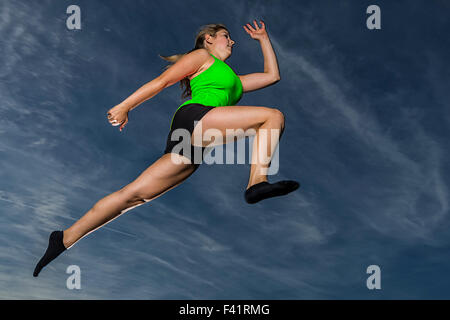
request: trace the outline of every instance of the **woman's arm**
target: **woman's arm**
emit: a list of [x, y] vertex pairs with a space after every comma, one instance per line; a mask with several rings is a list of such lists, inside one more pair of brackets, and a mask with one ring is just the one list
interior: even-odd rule
[[268, 74], [269, 75], [274, 79], [277, 81], [280, 80], [280, 76], [276, 56], [271, 44], [270, 40], [267, 34], [264, 36], [259, 40], [262, 50], [264, 58], [264, 73]]
[[170, 86], [188, 76], [196, 72], [205, 62], [209, 57], [208, 52], [204, 49], [199, 49], [185, 55], [172, 66], [155, 79], [144, 85], [122, 102], [109, 110], [107, 113], [108, 121], [114, 126], [120, 126], [120, 132], [123, 128], [128, 122], [128, 112], [147, 100], [153, 97], [165, 88]]
[[144, 85], [122, 102], [119, 105], [126, 109], [124, 110], [130, 111], [147, 100], [153, 97], [164, 89], [176, 83], [186, 77], [196, 72], [205, 62], [209, 57], [209, 55], [205, 49], [199, 49], [185, 55], [172, 66], [155, 79], [149, 82]]
[[254, 19], [255, 29], [249, 24], [243, 27], [249, 35], [254, 39], [260, 42], [261, 47], [264, 58], [264, 73], [254, 73], [243, 75], [239, 75], [239, 77], [243, 86], [243, 91], [246, 92], [263, 88], [279, 81], [280, 77], [277, 60], [268, 35], [265, 29], [265, 25], [263, 21], [261, 21], [262, 27], [261, 29]]
[[167, 85], [158, 77], [153, 80], [147, 83], [141, 87], [126, 99], [118, 105], [124, 107], [128, 112], [135, 108], [142, 103], [151, 98], [163, 90]]

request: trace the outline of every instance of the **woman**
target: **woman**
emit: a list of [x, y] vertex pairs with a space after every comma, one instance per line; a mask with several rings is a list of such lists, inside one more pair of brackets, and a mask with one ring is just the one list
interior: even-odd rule
[[[279, 130], [279, 138], [284, 130], [284, 116], [280, 111], [274, 108], [249, 106], [235, 106], [244, 92], [252, 91], [266, 87], [280, 80], [276, 57], [265, 29], [265, 24], [261, 21], [261, 28], [254, 19], [254, 28], [249, 24], [242, 27], [254, 39], [260, 41], [264, 57], [264, 72], [237, 76], [224, 61], [231, 56], [234, 43], [226, 27], [221, 24], [210, 24], [202, 27], [197, 35], [194, 49], [187, 53], [163, 58], [174, 63], [158, 77], [146, 84], [121, 103], [108, 111], [108, 121], [114, 126], [120, 126], [120, 132], [128, 121], [128, 112], [166, 88], [180, 81], [185, 87], [184, 96], [189, 96], [192, 89], [192, 98], [181, 105], [173, 117], [164, 155], [143, 172], [137, 179], [121, 189], [98, 201], [85, 215], [66, 230], [51, 232], [47, 250], [36, 266], [33, 275], [38, 276], [40, 270], [64, 251], [74, 245], [77, 241], [126, 212], [138, 206], [155, 199], [178, 185], [195, 172], [199, 164], [193, 156], [200, 150], [201, 155], [208, 143], [203, 140], [203, 133], [209, 129], [216, 129], [226, 137], [226, 129], [255, 130], [252, 161], [248, 185], [244, 195], [247, 203], [255, 203], [266, 198], [288, 194], [300, 186], [297, 182], [288, 180], [270, 184], [267, 180], [267, 170], [273, 153], [278, 143], [270, 134], [260, 134], [265, 130]], [[179, 128], [190, 134], [189, 148], [176, 151], [175, 146], [179, 143], [172, 135]], [[265, 159], [258, 159], [259, 149], [267, 151]], [[200, 136], [200, 144], [191, 144], [196, 140]]]

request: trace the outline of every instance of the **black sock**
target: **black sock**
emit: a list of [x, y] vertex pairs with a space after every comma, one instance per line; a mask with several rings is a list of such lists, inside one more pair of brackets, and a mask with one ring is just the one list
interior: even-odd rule
[[248, 203], [253, 204], [267, 198], [285, 195], [297, 189], [300, 185], [297, 181], [286, 180], [284, 181], [280, 181], [272, 184], [265, 181], [254, 185], [249, 188], [245, 191], [245, 199]]
[[50, 235], [49, 240], [49, 244], [47, 249], [44, 255], [37, 264], [33, 273], [33, 277], [37, 277], [42, 268], [44, 267], [62, 253], [66, 249], [63, 243], [63, 231], [53, 231]]

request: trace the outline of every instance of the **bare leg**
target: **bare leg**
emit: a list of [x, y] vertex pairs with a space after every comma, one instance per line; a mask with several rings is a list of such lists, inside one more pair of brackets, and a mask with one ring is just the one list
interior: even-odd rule
[[[253, 128], [256, 132], [252, 153], [252, 162], [247, 189], [251, 186], [267, 180], [267, 171], [268, 165], [278, 144], [284, 128], [284, 115], [277, 109], [264, 107], [244, 106], [227, 106], [214, 109], [207, 113], [201, 120], [201, 133], [199, 124], [194, 128], [193, 139], [200, 140], [194, 136], [198, 136], [203, 135], [205, 131], [211, 128], [217, 129], [222, 132], [223, 137], [227, 135], [226, 129], [241, 129], [245, 131]], [[280, 133], [278, 139], [272, 139], [271, 130], [279, 130]], [[261, 134], [264, 130], [267, 134]], [[262, 154], [262, 158], [257, 155]], [[209, 143], [207, 140], [204, 145]], [[259, 150], [265, 148], [267, 150]]]
[[[267, 171], [269, 167], [270, 161], [279, 142], [279, 138], [280, 138], [284, 129], [284, 119], [281, 113], [276, 115], [266, 120], [258, 129], [253, 141], [252, 158], [252, 164], [250, 170], [250, 174], [247, 189], [253, 185], [267, 180]], [[278, 139], [273, 139], [271, 132], [273, 130], [279, 130], [279, 135]], [[261, 149], [265, 148], [265, 150]]]
[[[201, 120], [201, 127], [197, 124], [193, 133], [193, 139], [199, 141], [199, 134], [203, 135], [206, 130], [211, 129], [219, 130], [226, 139], [223, 141], [227, 141], [227, 129], [243, 130], [244, 134], [243, 136], [247, 136], [246, 132], [250, 129], [254, 129], [255, 138], [253, 145], [252, 160], [248, 184], [244, 196], [247, 203], [253, 204], [265, 199], [285, 195], [295, 190], [299, 187], [299, 183], [292, 180], [279, 181], [275, 183], [269, 183], [267, 180], [267, 171], [280, 138], [284, 130], [284, 115], [278, 109], [262, 107], [231, 106], [216, 108], [208, 112]], [[211, 141], [203, 141], [203, 145], [208, 145]], [[211, 145], [217, 145], [213, 141]], [[274, 137], [271, 133], [275, 133]]]
[[64, 245], [67, 249], [85, 236], [118, 217], [122, 214], [138, 206], [155, 199], [180, 184], [192, 174], [196, 169], [195, 165], [187, 164], [176, 164], [171, 161], [171, 154], [169, 153], [164, 155], [143, 172], [137, 179], [121, 189], [105, 197], [97, 202], [87, 213], [64, 232]]
[[147, 169], [133, 182], [121, 189], [107, 196], [96, 203], [85, 215], [66, 230], [62, 231], [55, 231], [50, 234], [48, 247], [42, 258], [38, 261], [32, 276], [37, 277], [42, 269], [49, 263], [68, 248], [75, 244], [78, 240], [116, 218], [120, 215], [136, 207], [152, 200], [160, 196], [169, 190], [175, 187], [190, 176], [199, 167], [192, 164], [184, 164], [181, 160], [178, 164], [172, 161], [172, 156], [179, 158], [183, 156], [168, 153], [164, 155]]

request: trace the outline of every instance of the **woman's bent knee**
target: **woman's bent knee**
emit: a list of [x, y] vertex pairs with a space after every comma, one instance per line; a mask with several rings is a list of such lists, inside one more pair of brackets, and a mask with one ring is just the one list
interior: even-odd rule
[[283, 130], [285, 125], [285, 117], [282, 111], [276, 108], [272, 108], [271, 111], [271, 115], [270, 119], [280, 124], [281, 128], [281, 130]]

